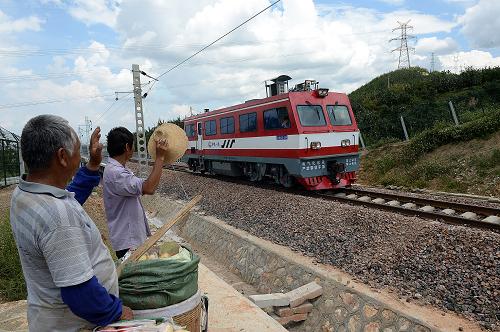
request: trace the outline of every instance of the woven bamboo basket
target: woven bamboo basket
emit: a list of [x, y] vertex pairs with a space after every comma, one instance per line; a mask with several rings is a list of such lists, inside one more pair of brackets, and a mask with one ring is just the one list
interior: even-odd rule
[[174, 316], [173, 319], [176, 324], [183, 326], [185, 326], [185, 329], [191, 332], [201, 332], [201, 301], [197, 306], [192, 309], [191, 310], [177, 316]]

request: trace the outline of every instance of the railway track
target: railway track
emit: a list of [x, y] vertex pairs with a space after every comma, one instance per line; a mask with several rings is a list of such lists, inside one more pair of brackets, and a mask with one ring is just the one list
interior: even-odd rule
[[[334, 191], [322, 192], [312, 192], [301, 190], [290, 190], [273, 186], [270, 189], [277, 190], [281, 190], [311, 197], [315, 197], [330, 200], [340, 201], [352, 204], [361, 205], [375, 208], [428, 219], [441, 221], [452, 224], [494, 230], [500, 230], [500, 209], [469, 204], [450, 202], [449, 201], [418, 197], [360, 189], [346, 188]], [[171, 170], [192, 173], [189, 169], [188, 165], [183, 163], [177, 163], [164, 167]], [[231, 182], [249, 184], [255, 185], [255, 183], [231, 178]], [[153, 161], [148, 163], [152, 165]]]
[[412, 215], [454, 224], [469, 226], [487, 229], [493, 229], [500, 230], [500, 209], [469, 204], [450, 202], [449, 201], [395, 194], [384, 193], [380, 192], [358, 189], [345, 188], [335, 192], [317, 193], [317, 196], [330, 200], [334, 200], [357, 204], [400, 213], [407, 215]]
[[[407, 215], [417, 216], [428, 219], [436, 220], [448, 223], [487, 229], [493, 229], [500, 230], [500, 209], [469, 204], [450, 202], [445, 200], [441, 200], [381, 192], [358, 189], [345, 188], [337, 191], [321, 192], [309, 192], [301, 190], [292, 190], [292, 192], [313, 197], [318, 197], [329, 200], [334, 200], [372, 207], [379, 209], [396, 212]], [[177, 164], [168, 168], [180, 171], [189, 171], [188, 165], [182, 164]]]

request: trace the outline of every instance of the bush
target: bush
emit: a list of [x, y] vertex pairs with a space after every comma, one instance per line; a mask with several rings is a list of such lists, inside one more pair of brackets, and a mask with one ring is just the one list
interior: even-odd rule
[[500, 110], [496, 110], [480, 118], [458, 126], [451, 126], [443, 128], [437, 128], [428, 130], [421, 133], [414, 137], [406, 147], [402, 150], [402, 161], [406, 164], [414, 163], [423, 154], [430, 152], [439, 147], [446, 144], [467, 141], [477, 138], [481, 138], [486, 137], [500, 129]]
[[27, 298], [27, 292], [21, 265], [17, 249], [8, 218], [3, 215], [0, 219], [0, 284], [0, 298], [3, 300], [13, 301]]

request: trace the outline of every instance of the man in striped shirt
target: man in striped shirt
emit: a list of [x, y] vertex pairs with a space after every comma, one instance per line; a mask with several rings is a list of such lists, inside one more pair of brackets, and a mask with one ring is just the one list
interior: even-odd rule
[[93, 133], [91, 141], [91, 160], [87, 166], [80, 169], [68, 188], [74, 190], [76, 194], [65, 190], [67, 184], [73, 177], [79, 166], [80, 160], [80, 143], [75, 132], [63, 118], [51, 115], [41, 115], [30, 120], [23, 129], [21, 140], [21, 152], [28, 169], [28, 175], [22, 179], [12, 195], [10, 214], [10, 221], [19, 253], [28, 292], [28, 322], [30, 331], [77, 331], [83, 328], [91, 328], [97, 325], [106, 325], [118, 319], [131, 319], [132, 315], [130, 308], [124, 307], [118, 297], [118, 284], [114, 263], [101, 237], [100, 232], [80, 204], [84, 202], [95, 184], [89, 184], [100, 166], [102, 146], [99, 142], [99, 128]]

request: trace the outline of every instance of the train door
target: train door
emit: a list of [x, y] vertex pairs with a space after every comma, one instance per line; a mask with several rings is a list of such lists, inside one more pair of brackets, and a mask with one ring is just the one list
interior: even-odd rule
[[202, 122], [197, 122], [197, 147], [196, 145], [197, 150], [202, 151], [203, 149], [203, 139], [202, 126]]

